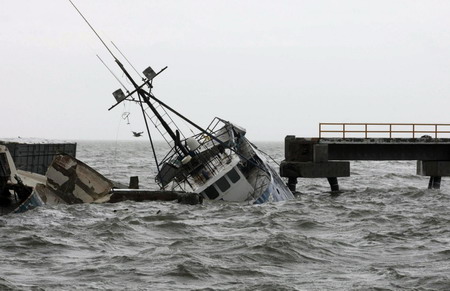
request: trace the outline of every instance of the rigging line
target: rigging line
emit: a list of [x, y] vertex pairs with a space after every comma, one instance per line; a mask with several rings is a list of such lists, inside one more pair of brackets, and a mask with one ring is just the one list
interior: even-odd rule
[[[114, 147], [113, 158], [114, 162], [118, 161], [117, 160], [117, 155], [118, 143], [118, 139], [120, 128], [122, 121], [122, 116], [120, 116], [117, 128], [116, 134], [116, 138]], [[110, 170], [109, 162], [108, 164], [107, 162], [108, 166], [108, 170]]]
[[[131, 63], [125, 56], [121, 51], [114, 43], [115, 42], [111, 41], [112, 44], [120, 54], [127, 62], [133, 69], [137, 74], [139, 77], [140, 75], [140, 74]], [[145, 80], [144, 77], [143, 80]]]
[[[235, 149], [227, 145], [212, 134], [208, 132], [204, 129], [175, 110], [157, 98], [152, 94], [145, 91], [142, 91], [143, 94], [147, 95], [148, 98], [151, 98], [157, 102], [162, 106], [190, 124], [198, 130], [204, 134], [208, 135], [211, 139], [217, 142], [221, 145], [233, 152], [240, 157], [247, 161], [251, 163], [260, 169], [265, 172], [269, 172], [265, 168], [256, 163], [252, 162], [251, 159], [246, 158]], [[152, 103], [148, 102], [149, 108], [151, 104]], [[181, 148], [182, 150], [183, 152], [183, 148]]]
[[280, 166], [280, 164], [270, 155], [263, 151], [254, 144], [252, 142], [248, 141], [253, 147], [262, 153], [267, 157], [271, 159], [276, 165]]
[[183, 119], [181, 119], [184, 124], [185, 127], [191, 132], [193, 136], [195, 135], [194, 131], [193, 131], [191, 126]]
[[126, 90], [126, 91], [128, 95], [129, 91], [125, 86], [120, 80], [106, 64], [100, 57], [98, 54], [96, 55], [98, 58], [108, 70], [114, 77], [125, 90]]
[[146, 116], [145, 117], [146, 112], [145, 111], [142, 103], [141, 96], [138, 91], [138, 94], [139, 102], [145, 123], [147, 132], [152, 149], [153, 154], [155, 162], [157, 169], [158, 174], [160, 173], [159, 164], [156, 154], [155, 148], [153, 142], [149, 128]]
[[96, 31], [91, 25], [88, 21], [80, 11], [71, 0], [68, 0], [80, 15], [88, 25], [95, 34], [99, 39], [101, 42], [109, 52], [115, 60], [117, 62], [118, 60], [109, 48], [105, 43], [103, 40]]
[[122, 114], [122, 119], [126, 120], [128, 125], [130, 125], [129, 117], [130, 113], [131, 112], [126, 112], [125, 110]]
[[163, 131], [160, 129], [161, 123], [157, 124], [158, 120], [157, 118], [154, 122], [153, 118], [156, 115], [153, 115], [153, 117], [149, 115], [147, 111], [146, 110], [145, 114], [150, 121], [151, 121], [155, 128], [161, 135], [166, 143], [171, 147], [174, 145], [169, 141], [166, 137]]
[[[116, 57], [109, 48], [103, 40], [95, 30], [84, 16], [71, 0], [68, 0], [88, 25], [98, 38], [108, 51], [114, 59], [123, 72], [134, 86], [136, 91], [140, 90], [137, 88], [139, 87], [134, 81], [125, 69], [122, 64]], [[145, 111], [144, 111], [142, 103], [141, 96], [138, 91], [138, 95], [141, 107], [142, 113], [143, 113], [146, 126], [147, 132], [149, 136], [150, 142], [152, 146], [158, 171], [159, 173], [159, 168], [158, 163], [156, 159], [156, 155], [153, 144], [150, 134], [148, 125], [147, 121], [145, 117]], [[168, 67], [166, 67], [157, 74], [157, 75], [166, 69]], [[120, 103], [122, 102], [117, 102], [116, 105]]]
[[[130, 83], [129, 84], [134, 86], [132, 82], [127, 78], [125, 78], [126, 82]], [[123, 78], [125, 76], [126, 77], [125, 73], [124, 75], [123, 73], [122, 76]], [[129, 93], [128, 91], [127, 93]]]

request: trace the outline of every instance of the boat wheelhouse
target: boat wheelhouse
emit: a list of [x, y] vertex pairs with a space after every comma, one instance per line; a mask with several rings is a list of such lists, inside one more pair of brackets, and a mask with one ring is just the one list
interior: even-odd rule
[[184, 142], [189, 152], [185, 157], [174, 146], [160, 164], [160, 170], [157, 176], [157, 181], [162, 187], [172, 190], [187, 190], [199, 193], [204, 199], [254, 203], [262, 203], [268, 201], [280, 201], [293, 198], [292, 194], [275, 171], [269, 164], [262, 154], [245, 136], [246, 131], [242, 128], [220, 118], [215, 118], [206, 131], [211, 134], [214, 138], [207, 135], [201, 134], [187, 138]]

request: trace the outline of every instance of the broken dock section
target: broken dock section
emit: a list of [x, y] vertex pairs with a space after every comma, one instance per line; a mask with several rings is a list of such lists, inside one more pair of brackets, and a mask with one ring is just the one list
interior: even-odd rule
[[[288, 187], [295, 192], [297, 178], [327, 178], [333, 191], [339, 190], [338, 177], [350, 177], [350, 162], [359, 160], [372, 161], [405, 160], [417, 160], [417, 174], [430, 177], [428, 188], [433, 189], [440, 189], [441, 177], [450, 176], [450, 124], [411, 124], [359, 123], [322, 123], [319, 127], [319, 138], [306, 138], [291, 136], [285, 137], [285, 159], [280, 166], [281, 176], [288, 178]], [[323, 137], [331, 133], [340, 137]], [[359, 135], [364, 137], [354, 137]], [[379, 137], [384, 135], [389, 137]]]

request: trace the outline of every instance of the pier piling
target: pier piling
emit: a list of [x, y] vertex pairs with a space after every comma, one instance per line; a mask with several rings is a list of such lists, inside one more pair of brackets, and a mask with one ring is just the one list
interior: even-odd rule
[[289, 176], [287, 185], [290, 191], [294, 193], [295, 191], [296, 193], [297, 178], [291, 177], [290, 178]]
[[339, 191], [339, 186], [337, 177], [329, 177], [327, 178], [331, 188], [331, 191]]
[[441, 177], [437, 176], [438, 177], [432, 176], [429, 181], [428, 189], [440, 189], [441, 179]]

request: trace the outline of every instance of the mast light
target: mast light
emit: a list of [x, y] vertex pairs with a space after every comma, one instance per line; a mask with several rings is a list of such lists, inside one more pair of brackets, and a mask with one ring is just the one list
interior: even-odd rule
[[153, 69], [149, 66], [148, 68], [143, 71], [143, 73], [150, 82], [156, 75], [157, 75]]
[[123, 91], [121, 90], [123, 89], [119, 89], [117, 90], [112, 93], [114, 97], [118, 103], [124, 100], [126, 97]]

